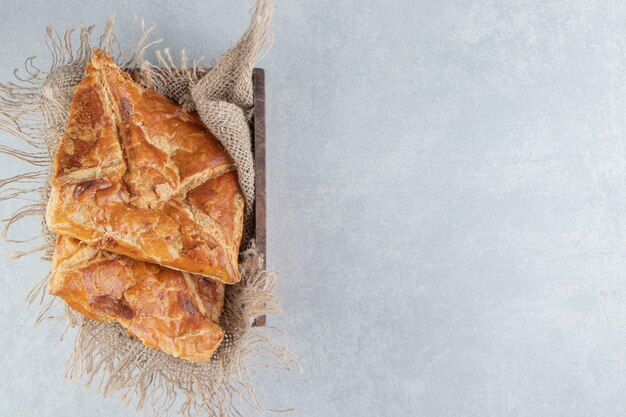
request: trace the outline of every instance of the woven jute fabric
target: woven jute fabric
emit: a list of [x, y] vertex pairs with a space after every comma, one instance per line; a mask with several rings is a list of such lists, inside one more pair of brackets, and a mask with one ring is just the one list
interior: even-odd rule
[[[124, 49], [115, 38], [113, 21], [106, 22], [101, 37], [95, 38], [93, 26], [67, 30], [62, 36], [48, 27], [45, 38], [51, 54], [52, 64], [48, 72], [38, 69], [30, 57], [22, 70], [15, 73], [16, 81], [0, 84], [0, 128], [22, 141], [18, 143], [0, 144], [0, 152], [23, 161], [35, 169], [0, 181], [0, 200], [28, 201], [6, 221], [4, 235], [8, 241], [8, 232], [15, 223], [32, 216], [40, 216], [42, 226], [41, 234], [24, 240], [40, 239], [41, 243], [29, 250], [16, 253], [19, 257], [35, 252], [43, 252], [43, 258], [50, 262], [55, 234], [47, 228], [43, 219], [48, 198], [52, 159], [58, 142], [65, 130], [75, 87], [82, 78], [85, 65], [95, 46], [108, 52], [143, 85], [160, 92], [191, 110], [196, 110], [205, 124], [222, 143], [237, 165], [241, 190], [245, 197], [244, 241], [239, 264], [241, 283], [227, 287], [224, 310], [220, 323], [226, 334], [224, 341], [209, 363], [199, 364], [176, 358], [144, 345], [118, 325], [93, 321], [65, 307], [63, 313], [69, 325], [78, 328], [74, 349], [66, 368], [66, 376], [85, 385], [96, 385], [103, 395], [116, 397], [158, 416], [170, 413], [186, 416], [246, 416], [251, 410], [268, 411], [256, 398], [249, 374], [252, 368], [294, 369], [298, 363], [286, 346], [284, 335], [273, 327], [253, 327], [253, 320], [260, 315], [277, 313], [281, 308], [272, 295], [276, 274], [265, 269], [262, 256], [255, 249], [252, 232], [254, 207], [254, 170], [250, 122], [253, 104], [252, 87], [252, 69], [255, 62], [267, 49], [273, 4], [271, 0], [256, 0], [249, 27], [236, 44], [222, 55], [211, 69], [188, 63], [184, 50], [177, 64], [168, 50], [157, 51], [153, 63], [146, 58], [147, 51], [159, 41], [149, 41], [151, 29], [140, 23], [137, 37]], [[43, 307], [36, 321], [49, 316], [64, 304], [46, 294], [47, 276], [28, 295], [28, 302], [39, 300]]]

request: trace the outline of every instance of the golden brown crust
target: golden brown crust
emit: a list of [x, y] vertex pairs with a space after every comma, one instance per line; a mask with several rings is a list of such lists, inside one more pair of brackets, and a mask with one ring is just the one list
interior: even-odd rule
[[102, 249], [134, 258], [201, 275], [227, 283], [239, 282], [237, 256], [242, 233], [243, 203], [232, 161], [217, 140], [204, 126], [196, 114], [188, 112], [158, 93], [145, 89], [131, 80], [128, 75], [120, 70], [106, 53], [95, 49], [94, 55], [87, 65], [84, 80], [77, 86], [66, 133], [60, 142], [55, 160], [51, 194], [46, 217], [49, 227], [55, 232], [71, 236]]
[[51, 294], [59, 296], [71, 307], [88, 317], [101, 322], [118, 322], [127, 329], [128, 333], [136, 336], [146, 345], [160, 349], [171, 355], [194, 361], [207, 362], [225, 335], [217, 323], [223, 306], [224, 284], [218, 282], [104, 251], [80, 242], [76, 239], [59, 235], [56, 242], [53, 263], [53, 273], [48, 285]]

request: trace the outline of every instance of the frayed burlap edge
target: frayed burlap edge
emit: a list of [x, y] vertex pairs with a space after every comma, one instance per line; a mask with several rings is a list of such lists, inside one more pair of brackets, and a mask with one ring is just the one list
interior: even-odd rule
[[[43, 220], [48, 199], [51, 164], [57, 143], [65, 128], [75, 85], [79, 82], [94, 45], [112, 54], [120, 66], [136, 71], [140, 82], [163, 93], [187, 107], [198, 110], [202, 118], [230, 152], [238, 167], [241, 187], [246, 197], [246, 236], [250, 236], [250, 222], [253, 204], [254, 186], [249, 122], [251, 111], [251, 72], [254, 62], [265, 48], [273, 3], [268, 0], [258, 0], [252, 14], [251, 24], [238, 43], [220, 58], [212, 71], [200, 68], [196, 61], [189, 67], [183, 50], [180, 64], [176, 66], [168, 50], [157, 52], [157, 63], [153, 65], [143, 58], [146, 48], [159, 41], [147, 42], [152, 28], [138, 26], [139, 39], [131, 42], [132, 48], [122, 49], [113, 33], [114, 22], [108, 21], [98, 42], [92, 42], [93, 26], [78, 29], [78, 47], [73, 46], [74, 30], [67, 30], [62, 38], [49, 27], [46, 31], [46, 42], [52, 54], [52, 67], [47, 73], [35, 67], [32, 58], [27, 59], [22, 73], [15, 71], [16, 81], [0, 85], [0, 128], [21, 140], [21, 145], [9, 146], [0, 145], [0, 152], [19, 159], [34, 167], [31, 171], [0, 181], [0, 201], [20, 199], [27, 202], [5, 221], [4, 237], [8, 242], [42, 241], [32, 249], [15, 253], [14, 258], [41, 251], [44, 260], [51, 260], [54, 236]], [[141, 344], [136, 338], [128, 336], [120, 325], [94, 322], [65, 307], [64, 314], [69, 326], [78, 327], [74, 351], [66, 366], [66, 377], [88, 386], [96, 384], [104, 396], [113, 396], [160, 417], [175, 409], [180, 415], [234, 416], [247, 415], [250, 410], [268, 412], [256, 398], [249, 373], [254, 368], [292, 369], [298, 366], [296, 359], [288, 350], [281, 332], [271, 327], [256, 328], [251, 325], [258, 315], [279, 313], [280, 307], [272, 295], [276, 274], [264, 269], [263, 259], [251, 241], [246, 243], [239, 267], [242, 279], [238, 285], [228, 287], [221, 323], [226, 333], [225, 340], [210, 363], [199, 364], [176, 358]], [[31, 216], [38, 216], [42, 223], [42, 235], [19, 241], [8, 238], [8, 233], [14, 223]], [[47, 276], [28, 295], [28, 303], [38, 301], [43, 307], [36, 320], [40, 322], [62, 303], [46, 294]], [[216, 74], [223, 74], [224, 85], [218, 86]], [[211, 94], [211, 85], [219, 87], [219, 95]], [[248, 182], [252, 174], [252, 189]]]

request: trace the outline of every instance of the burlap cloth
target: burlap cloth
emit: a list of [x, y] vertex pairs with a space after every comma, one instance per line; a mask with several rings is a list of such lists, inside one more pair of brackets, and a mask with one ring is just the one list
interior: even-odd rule
[[[31, 202], [18, 209], [6, 222], [5, 237], [13, 224], [31, 216], [40, 216], [42, 224], [41, 244], [16, 256], [43, 251], [43, 258], [49, 261], [52, 255], [54, 236], [43, 220], [48, 197], [51, 166], [57, 143], [65, 130], [74, 88], [82, 78], [85, 64], [95, 45], [107, 51], [141, 83], [198, 112], [205, 124], [222, 143], [237, 165], [240, 183], [245, 199], [244, 239], [240, 261], [241, 283], [227, 288], [221, 324], [227, 336], [209, 364], [199, 364], [176, 358], [143, 345], [138, 339], [127, 335], [120, 325], [95, 322], [65, 307], [64, 316], [70, 325], [78, 329], [73, 353], [66, 366], [66, 376], [85, 385], [96, 383], [104, 396], [114, 396], [156, 415], [166, 415], [170, 410], [182, 415], [231, 416], [247, 415], [251, 410], [267, 411], [256, 398], [249, 374], [252, 368], [291, 369], [298, 364], [286, 347], [283, 335], [272, 327], [252, 327], [253, 320], [259, 315], [277, 313], [280, 307], [272, 295], [276, 273], [265, 271], [262, 257], [256, 252], [252, 238], [254, 205], [254, 171], [250, 122], [253, 104], [252, 69], [255, 62], [267, 48], [273, 5], [271, 0], [257, 0], [249, 27], [236, 44], [219, 58], [210, 71], [195, 64], [189, 65], [183, 50], [180, 63], [176, 64], [168, 50], [156, 52], [156, 62], [150, 63], [145, 57], [147, 48], [159, 41], [148, 41], [152, 29], [138, 24], [138, 37], [123, 49], [115, 37], [113, 21], [107, 21], [101, 38], [94, 40], [93, 27], [82, 27], [77, 31], [67, 30], [62, 37], [49, 27], [46, 31], [46, 42], [52, 55], [52, 66], [48, 72], [34, 67], [32, 58], [27, 59], [23, 72], [15, 71], [16, 81], [0, 85], [0, 128], [21, 140], [21, 144], [0, 144], [0, 151], [36, 167], [33, 171], [0, 180], [0, 200], [24, 199]], [[28, 301], [39, 300], [43, 307], [36, 321], [50, 316], [55, 308], [66, 305], [46, 294], [47, 277], [29, 294]]]

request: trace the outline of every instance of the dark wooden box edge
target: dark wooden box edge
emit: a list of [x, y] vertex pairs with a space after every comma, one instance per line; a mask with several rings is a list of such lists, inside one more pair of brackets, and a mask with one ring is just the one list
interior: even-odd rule
[[[266, 234], [266, 125], [265, 102], [265, 71], [261, 68], [253, 68], [253, 149], [255, 173], [255, 242], [257, 250], [265, 259], [265, 264], [267, 264], [266, 251], [267, 247]], [[256, 318], [253, 323], [253, 326], [262, 326], [266, 324], [266, 316], [263, 315]]]

